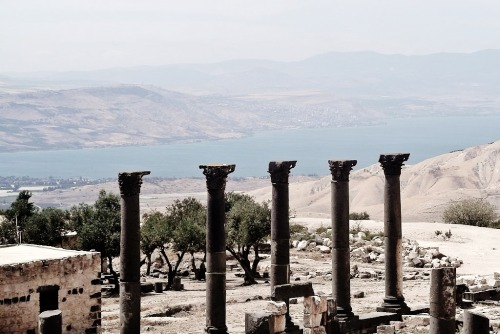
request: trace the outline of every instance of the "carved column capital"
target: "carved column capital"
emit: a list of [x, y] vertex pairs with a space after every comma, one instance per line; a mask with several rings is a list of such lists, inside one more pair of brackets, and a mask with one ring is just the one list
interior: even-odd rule
[[227, 164], [210, 164], [208, 165], [200, 165], [199, 168], [203, 169], [203, 173], [206, 177], [207, 189], [214, 190], [221, 189], [225, 188], [227, 176], [235, 170], [235, 164], [225, 165]]
[[272, 161], [269, 163], [269, 167], [268, 172], [270, 173], [271, 177], [271, 182], [274, 183], [288, 183], [289, 176], [290, 170], [296, 166], [296, 161]]
[[139, 195], [142, 183], [142, 177], [145, 175], [149, 175], [151, 171], [137, 171], [135, 172], [125, 172], [119, 173], [118, 177], [118, 181], [120, 190], [120, 194], [123, 196], [128, 196]]
[[357, 160], [330, 160], [328, 161], [329, 165], [329, 168], [331, 172], [333, 182], [334, 181], [349, 181], [349, 176], [350, 172], [355, 165], [357, 164]]
[[395, 153], [393, 154], [381, 154], [379, 160], [384, 171], [384, 175], [401, 175], [401, 169], [404, 164], [404, 162], [408, 160], [410, 153]]

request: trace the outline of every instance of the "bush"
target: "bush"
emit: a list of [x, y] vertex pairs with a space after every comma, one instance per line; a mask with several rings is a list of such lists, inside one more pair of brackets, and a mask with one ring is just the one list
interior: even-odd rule
[[316, 229], [316, 234], [322, 234], [326, 232], [327, 232], [327, 227], [321, 226]]
[[495, 211], [495, 207], [490, 203], [481, 199], [466, 199], [459, 201], [450, 203], [443, 213], [443, 220], [445, 223], [469, 225], [484, 227], [497, 227], [497, 215]]
[[302, 225], [294, 223], [296, 224], [290, 224], [290, 233], [291, 239], [300, 240], [313, 240], [313, 236], [310, 232], [309, 234], [308, 228]]
[[370, 218], [369, 214], [365, 211], [366, 212], [357, 213], [359, 212], [353, 212], [349, 214], [349, 219], [352, 220], [369, 220]]

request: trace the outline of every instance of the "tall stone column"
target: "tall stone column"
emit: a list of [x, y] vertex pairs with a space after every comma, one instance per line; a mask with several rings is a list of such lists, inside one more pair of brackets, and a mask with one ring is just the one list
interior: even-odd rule
[[395, 153], [397, 154], [382, 154], [379, 159], [385, 175], [384, 202], [384, 232], [385, 254], [385, 297], [382, 305], [377, 309], [380, 311], [404, 313], [408, 311], [403, 294], [402, 259], [402, 231], [401, 208], [400, 179], [401, 171], [403, 164], [409, 159], [409, 154]]
[[134, 334], [140, 332], [140, 295], [141, 291], [140, 286], [140, 220], [139, 197], [140, 190], [142, 183], [142, 177], [151, 173], [148, 171], [131, 172], [119, 173], [118, 179], [121, 197], [121, 225], [120, 250], [120, 334]]
[[206, 325], [205, 332], [213, 334], [227, 334], [226, 317], [226, 247], [225, 224], [225, 205], [224, 194], [227, 176], [235, 170], [235, 165], [215, 164], [213, 165], [199, 165], [200, 169], [203, 169], [203, 173], [206, 177], [207, 193], [207, 221], [206, 254], [207, 258], [206, 267]]
[[[275, 286], [290, 283], [289, 277], [290, 265], [290, 239], [289, 216], [289, 185], [288, 183], [290, 170], [295, 167], [297, 161], [270, 161], [268, 172], [270, 173], [272, 185], [271, 231], [271, 266], [270, 270], [271, 284], [271, 292]], [[286, 319], [287, 323], [286, 327], [288, 332], [293, 331], [295, 327], [292, 322], [288, 311], [287, 310]], [[289, 306], [289, 300], [285, 300], [288, 310]]]
[[337, 306], [337, 315], [340, 319], [354, 316], [350, 302], [350, 259], [349, 236], [349, 175], [352, 168], [357, 164], [357, 160], [341, 160], [339, 161], [329, 160], [330, 171], [332, 175], [331, 188], [332, 228], [332, 293]]

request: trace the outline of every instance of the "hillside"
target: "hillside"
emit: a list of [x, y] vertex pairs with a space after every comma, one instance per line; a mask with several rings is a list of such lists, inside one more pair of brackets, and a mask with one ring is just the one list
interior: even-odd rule
[[355, 110], [351, 105], [346, 105], [343, 113], [331, 113], [327, 109], [320, 109], [293, 103], [277, 103], [263, 99], [215, 96], [198, 96], [170, 91], [156, 87], [135, 85], [119, 85], [55, 90], [47, 89], [0, 91], [0, 151], [15, 151], [49, 149], [88, 148], [108, 146], [147, 145], [180, 142], [187, 142], [241, 137], [257, 131], [287, 128], [368, 124], [378, 118], [362, 110]]
[[[407, 165], [402, 169], [401, 182], [402, 214], [404, 221], [441, 221], [442, 212], [450, 201], [473, 197], [485, 199], [500, 208], [500, 140], [492, 143], [461, 150], [431, 158], [414, 165]], [[383, 196], [384, 178], [383, 171], [377, 163], [368, 168], [352, 171], [350, 179], [350, 210], [358, 212], [367, 211], [373, 219], [383, 220]], [[329, 217], [330, 213], [331, 190], [330, 185], [331, 175], [317, 180], [298, 183], [290, 182], [290, 209], [295, 211], [298, 217]], [[249, 192], [260, 201], [271, 199], [271, 186]]]
[[288, 128], [305, 128], [354, 126], [377, 124], [389, 118], [498, 115], [500, 109], [499, 88], [500, 50], [485, 50], [474, 53], [448, 53], [420, 56], [386, 55], [368, 52], [340, 53], [329, 53], [294, 62], [283, 62], [260, 60], [236, 60], [210, 64], [190, 64], [107, 69], [98, 71], [73, 72], [0, 73], [0, 151], [40, 150], [133, 145], [145, 145], [241, 137], [257, 131]]

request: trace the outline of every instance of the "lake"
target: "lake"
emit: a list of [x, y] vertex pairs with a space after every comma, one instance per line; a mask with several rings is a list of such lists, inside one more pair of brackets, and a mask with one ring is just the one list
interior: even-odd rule
[[55, 177], [68, 178], [74, 177], [95, 178], [116, 177], [119, 171], [151, 170], [151, 176], [180, 178], [187, 177], [204, 177], [198, 165], [212, 163], [236, 163], [236, 171], [230, 175], [235, 177], [266, 176], [269, 160], [297, 160], [297, 166], [292, 170], [293, 174], [314, 175], [329, 175], [328, 159], [358, 159], [357, 169], [377, 163], [380, 153], [410, 153], [410, 158], [407, 164], [415, 164], [428, 158], [477, 145], [500, 140], [500, 116], [476, 117], [437, 117], [393, 119], [383, 124], [371, 126], [307, 129], [291, 129], [275, 131], [259, 132], [252, 136], [238, 139], [210, 141], [185, 144], [175, 144], [89, 149], [0, 153], [0, 175], [5, 176]]

